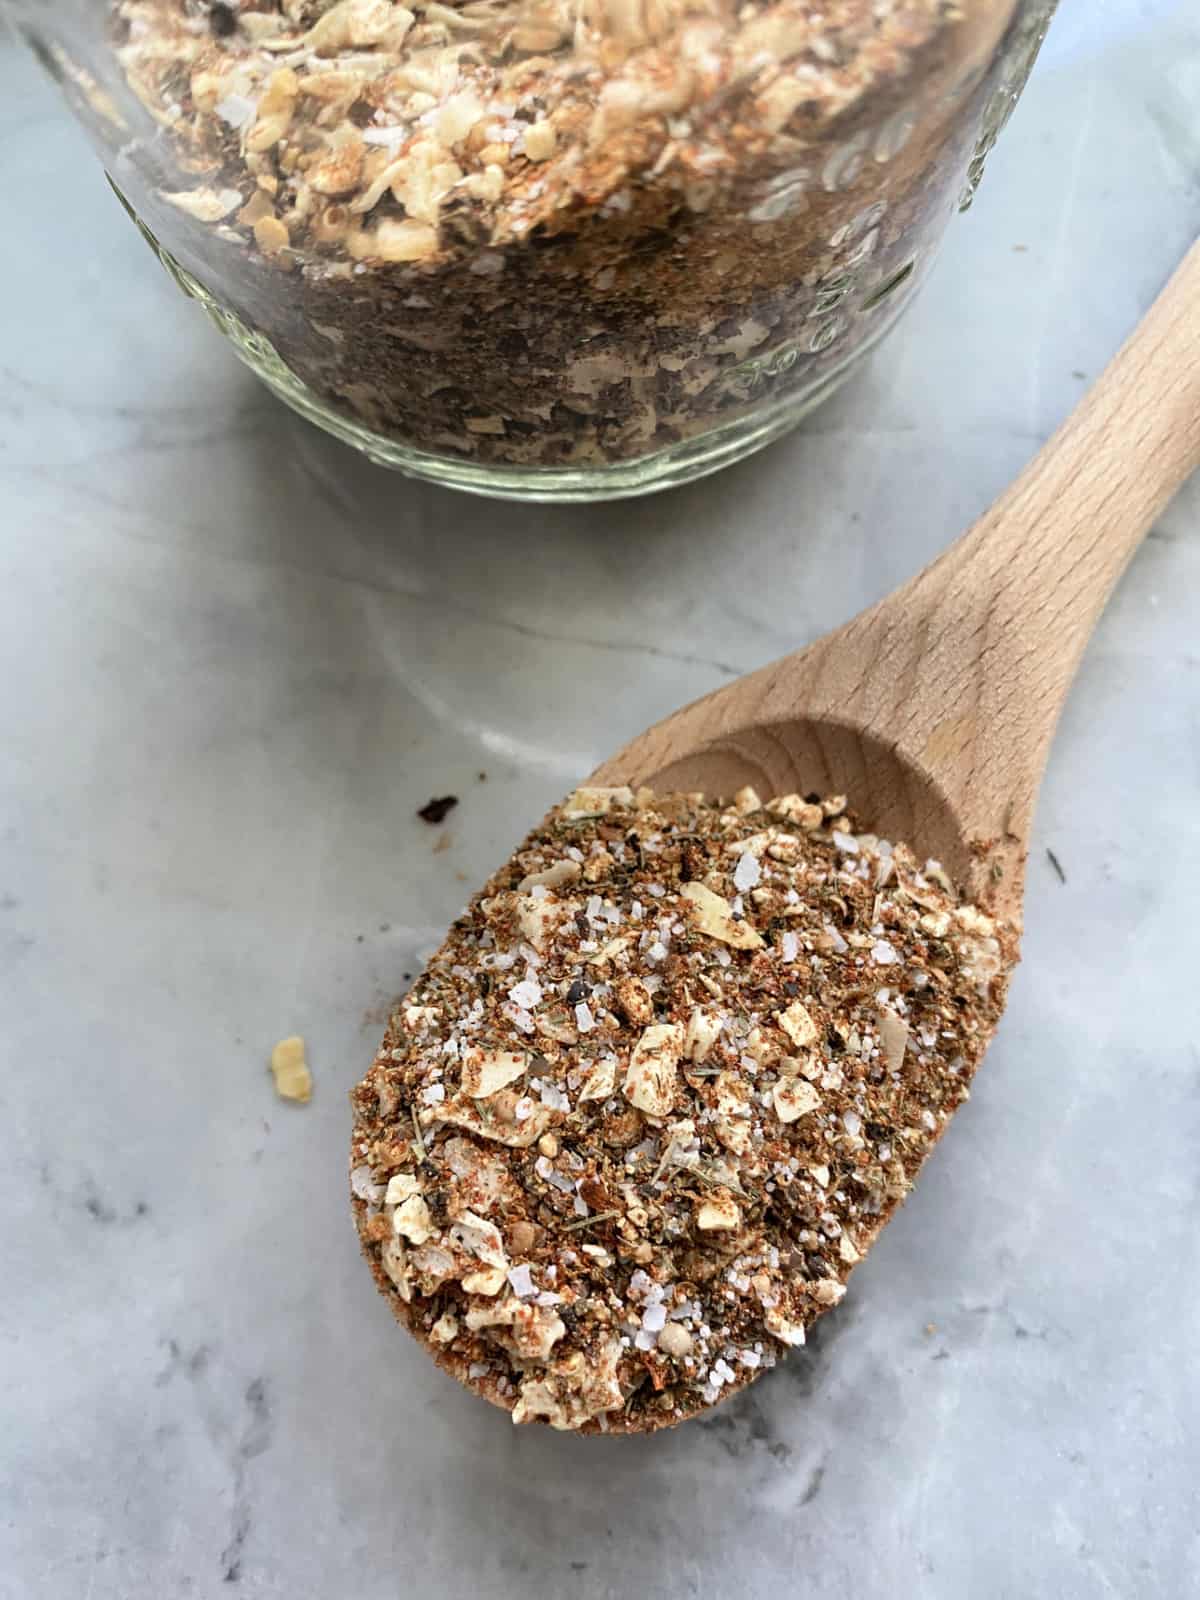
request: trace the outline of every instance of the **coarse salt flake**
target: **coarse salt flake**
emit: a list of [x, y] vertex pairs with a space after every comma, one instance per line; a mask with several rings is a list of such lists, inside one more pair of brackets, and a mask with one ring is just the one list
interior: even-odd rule
[[538, 1176], [555, 1188], [562, 1192], [570, 1194], [574, 1193], [574, 1183], [555, 1169], [550, 1159], [545, 1156], [540, 1156], [535, 1163], [535, 1171]]
[[521, 1299], [528, 1299], [533, 1297], [537, 1292], [532, 1280], [530, 1264], [521, 1264], [508, 1269], [507, 1276], [508, 1281], [514, 1293]]
[[737, 889], [743, 893], [757, 886], [761, 878], [761, 867], [755, 855], [746, 850], [739, 858], [734, 874], [734, 882]]
[[352, 1193], [358, 1198], [368, 1202], [377, 1204], [383, 1197], [385, 1191], [383, 1185], [377, 1182], [370, 1166], [363, 1164], [352, 1169], [350, 1176]]
[[542, 1001], [543, 993], [540, 985], [533, 977], [528, 977], [509, 989], [509, 998], [517, 1006], [528, 1012]]
[[539, 1097], [542, 1104], [550, 1109], [566, 1112], [570, 1112], [570, 1102], [565, 1092], [557, 1085], [543, 1080], [539, 1089]]
[[373, 146], [390, 147], [397, 148], [405, 142], [409, 136], [407, 127], [395, 126], [384, 127], [374, 126], [362, 130], [361, 136], [364, 143]]
[[253, 122], [257, 115], [257, 102], [249, 97], [238, 94], [231, 94], [216, 103], [213, 110], [219, 118], [234, 129], [240, 129]]
[[665, 1326], [667, 1319], [666, 1307], [661, 1302], [647, 1306], [642, 1317], [642, 1326], [647, 1332], [656, 1333]]

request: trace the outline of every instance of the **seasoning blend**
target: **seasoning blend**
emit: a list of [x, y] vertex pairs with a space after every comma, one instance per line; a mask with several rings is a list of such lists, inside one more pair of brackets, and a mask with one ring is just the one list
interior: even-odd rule
[[114, 0], [108, 8], [7, 3], [63, 79], [100, 145], [114, 182], [179, 283], [202, 302], [245, 359], [293, 406], [382, 462], [465, 489], [532, 499], [588, 499], [646, 491], [710, 472], [775, 438], [836, 385], [892, 324], [921, 281], [954, 206], [967, 198], [1031, 66], [1055, 3], [1048, 0], [546, 0], [333, 0]]
[[855, 829], [844, 798], [762, 801], [747, 789], [726, 809], [694, 797], [584, 787], [551, 813], [470, 905], [392, 1019], [376, 1061], [355, 1092], [350, 1184], [364, 1254], [398, 1318], [456, 1378], [521, 1421], [590, 1433], [656, 1430], [697, 1414], [743, 1386], [804, 1340], [807, 1326], [844, 1296], [848, 1274], [870, 1247], [960, 1103], [1002, 1011], [1017, 933], [960, 901], [938, 865]]

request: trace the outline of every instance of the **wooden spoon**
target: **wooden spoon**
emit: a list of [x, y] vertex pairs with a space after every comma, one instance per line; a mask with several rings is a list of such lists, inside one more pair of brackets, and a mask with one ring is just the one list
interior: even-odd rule
[[794, 791], [845, 792], [859, 818], [875, 831], [940, 861], [970, 900], [1019, 927], [1032, 813], [1055, 725], [1086, 643], [1118, 579], [1154, 520], [1200, 460], [1200, 248], [1198, 243], [1090, 393], [1011, 487], [964, 536], [914, 579], [821, 640], [707, 695], [642, 733], [598, 769], [592, 781], [727, 796], [749, 783], [765, 797]]
[[[1200, 460], [1200, 248], [1197, 244], [1144, 321], [1076, 412], [1005, 495], [956, 545], [914, 580], [821, 641], [709, 695], [648, 730], [597, 770], [594, 781], [729, 796], [748, 782], [765, 798], [796, 791], [846, 792], [856, 816], [876, 831], [939, 859], [970, 898], [1017, 929], [1032, 810], [1054, 726], [1088, 636], [1122, 570], [1168, 498]], [[372, 1229], [382, 1221], [358, 1201], [363, 1253], [400, 1321], [462, 1382], [511, 1409], [514, 1390], [482, 1387], [474, 1366], [429, 1332], [421, 1302], [402, 1292]], [[905, 1155], [869, 1217], [839, 1191], [829, 1201], [838, 1224], [854, 1214], [851, 1263], [868, 1248], [947, 1120], [925, 1111], [924, 1132], [904, 1126]], [[604, 1432], [643, 1431], [675, 1422], [712, 1402], [684, 1384], [669, 1408], [603, 1413]], [[356, 1094], [355, 1163], [383, 1144], [395, 1106], [382, 1110], [374, 1069]], [[403, 1027], [396, 1018], [377, 1063], [387, 1074], [405, 1056]], [[752, 1381], [754, 1368], [738, 1366], [722, 1394]], [[530, 1415], [546, 1416], [553, 1389], [530, 1400]], [[837, 1297], [806, 1301], [810, 1318]], [[587, 1412], [574, 1424], [596, 1432], [595, 1414]], [[427, 1160], [413, 1103], [419, 1161]], [[951, 1111], [962, 1097], [941, 1082]], [[971, 1068], [985, 1040], [972, 1034]], [[998, 1007], [990, 1001], [979, 1013], [993, 1019]]]

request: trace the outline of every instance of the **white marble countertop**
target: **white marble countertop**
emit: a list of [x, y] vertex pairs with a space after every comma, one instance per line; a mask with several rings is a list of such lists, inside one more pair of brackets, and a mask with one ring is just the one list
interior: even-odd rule
[[[0, 45], [0, 149], [6, 205], [0, 261], [0, 741], [0, 1042], [0, 1595], [4, 1600], [522, 1596], [1153, 1597], [1195, 1594], [1200, 1561], [1200, 1061], [1195, 980], [1200, 859], [1200, 483], [1185, 491], [1139, 556], [1096, 637], [1062, 725], [1039, 816], [1029, 889], [1026, 961], [978, 1089], [908, 1205], [809, 1347], [706, 1423], [648, 1440], [581, 1440], [513, 1426], [440, 1376], [396, 1330], [359, 1259], [344, 1200], [348, 1089], [368, 1062], [387, 1005], [466, 894], [569, 781], [656, 714], [826, 629], [918, 568], [984, 507], [1062, 417], [1200, 230], [1200, 23], [1191, 0], [1066, 1], [1038, 73], [923, 301], [871, 369], [794, 437], [725, 476], [672, 496], [588, 511], [498, 507], [406, 483], [354, 460], [276, 406], [158, 270], [31, 61]], [[276, 1101], [264, 1060], [273, 1041], [304, 1032], [318, 1085], [307, 1109]], [[445, 791], [462, 796], [441, 854], [415, 808]]]

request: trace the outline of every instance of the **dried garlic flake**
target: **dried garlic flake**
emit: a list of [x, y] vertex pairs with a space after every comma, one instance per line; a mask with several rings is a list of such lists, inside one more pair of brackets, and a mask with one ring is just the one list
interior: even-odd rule
[[306, 1061], [304, 1039], [298, 1036], [291, 1036], [276, 1044], [271, 1052], [270, 1066], [278, 1095], [284, 1099], [306, 1103], [312, 1098], [312, 1077]]

